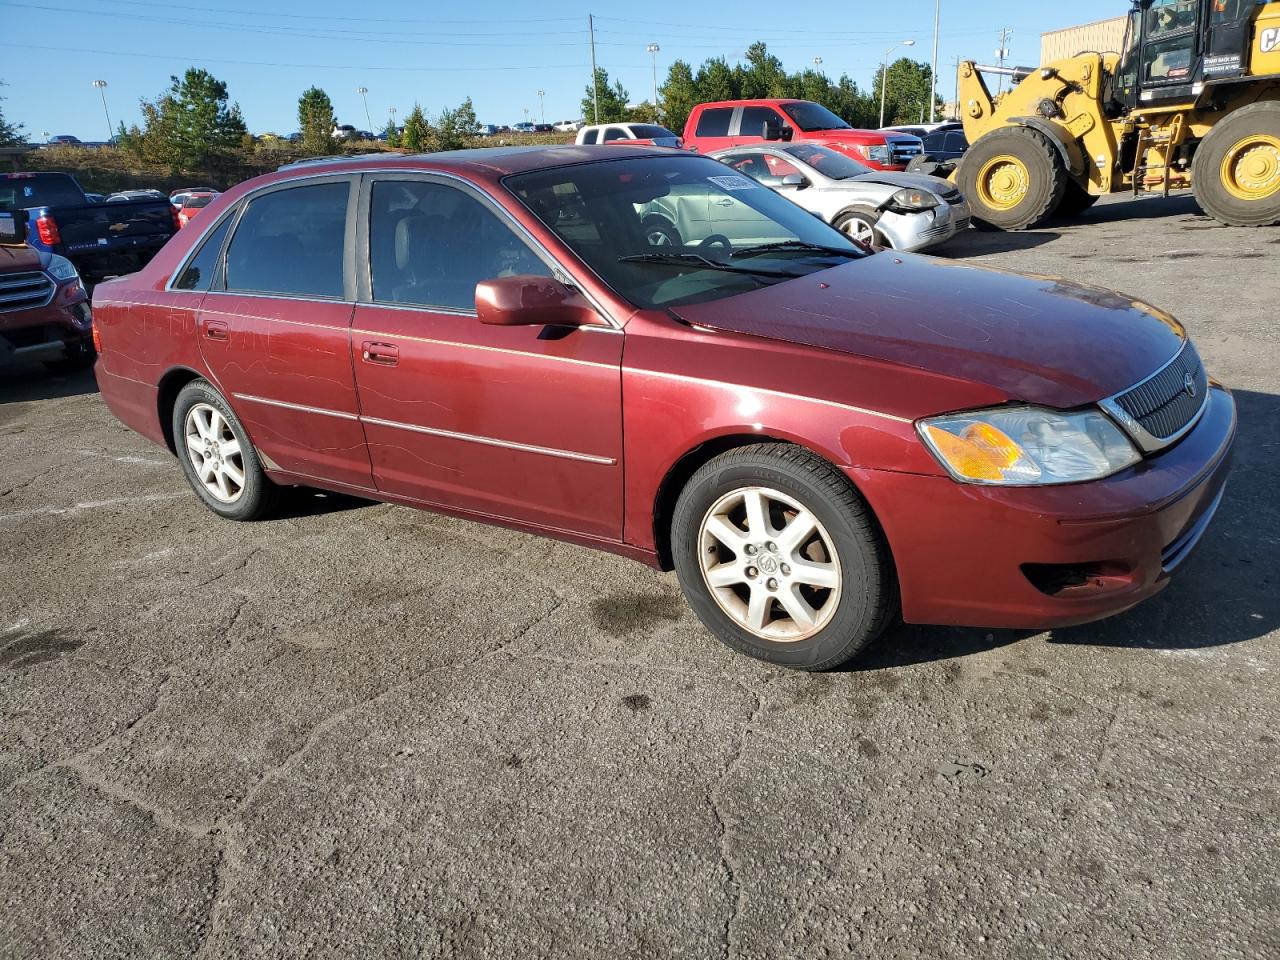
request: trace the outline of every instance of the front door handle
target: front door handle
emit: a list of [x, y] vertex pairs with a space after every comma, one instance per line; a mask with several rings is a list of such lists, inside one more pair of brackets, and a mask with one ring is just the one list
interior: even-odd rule
[[732, 206], [733, 200], [727, 197], [713, 199], [711, 202], [719, 206], [726, 207]]
[[229, 341], [230, 326], [226, 321], [210, 320], [204, 320], [204, 336], [208, 339], [218, 341]]
[[394, 367], [398, 362], [399, 356], [398, 347], [393, 344], [365, 340], [362, 344], [362, 359], [366, 362]]

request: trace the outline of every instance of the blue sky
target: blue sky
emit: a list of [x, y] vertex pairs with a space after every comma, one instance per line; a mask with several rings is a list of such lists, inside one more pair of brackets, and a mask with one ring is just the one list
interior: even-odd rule
[[[106, 123], [94, 79], [104, 79], [112, 123], [139, 121], [138, 99], [160, 94], [169, 76], [197, 64], [225, 80], [253, 132], [296, 130], [296, 98], [312, 83], [328, 90], [341, 122], [367, 126], [359, 86], [365, 86], [373, 126], [382, 127], [393, 105], [402, 119], [416, 100], [432, 114], [471, 95], [481, 122], [502, 123], [541, 119], [538, 91], [543, 89], [547, 121], [575, 117], [590, 73], [586, 14], [596, 14], [597, 61], [626, 86], [634, 101], [649, 98], [653, 83], [648, 43], [656, 42], [659, 83], [672, 59], [683, 58], [695, 65], [716, 54], [735, 61], [754, 39], [765, 40], [789, 69], [801, 69], [821, 57], [823, 71], [834, 78], [844, 71], [867, 88], [888, 45], [914, 38], [914, 49], [900, 51], [927, 62], [932, 54], [934, 0], [797, 5], [774, 2], [700, 3], [653, 0], [632, 4], [547, 0], [539, 4], [506, 0], [449, 6], [405, 0], [367, 0], [356, 4], [325, 0], [293, 0], [255, 5], [249, 0], [20, 0], [0, 0], [0, 77], [6, 117], [24, 124], [28, 135], [69, 133], [87, 140], [105, 139]], [[1125, 0], [1081, 0], [1074, 4], [985, 0], [943, 0], [938, 72], [944, 98], [949, 98], [955, 56], [991, 60], [1000, 27], [1012, 28], [1012, 61], [1035, 64], [1040, 32], [1124, 13]]]

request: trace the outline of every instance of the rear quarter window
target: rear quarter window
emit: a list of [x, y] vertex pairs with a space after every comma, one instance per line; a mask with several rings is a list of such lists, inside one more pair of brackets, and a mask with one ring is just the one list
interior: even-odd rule
[[173, 289], [192, 291], [209, 291], [216, 272], [217, 260], [234, 216], [227, 214], [217, 226], [200, 244], [197, 253], [189, 260], [172, 285]]

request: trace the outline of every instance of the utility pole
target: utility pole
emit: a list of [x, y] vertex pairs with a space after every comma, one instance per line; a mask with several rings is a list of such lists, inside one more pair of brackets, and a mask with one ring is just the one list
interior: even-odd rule
[[363, 86], [356, 87], [356, 92], [362, 96], [369, 132], [374, 133], [368, 106], [367, 99], [368, 88]]
[[115, 139], [114, 134], [114, 130], [112, 126], [107, 105], [105, 98], [105, 89], [108, 85], [105, 80], [92, 80], [92, 86], [98, 89], [101, 95], [105, 115], [108, 128], [109, 139], [108, 142], [114, 144]]
[[[1012, 36], [1012, 30], [1006, 27], [1001, 29], [999, 37], [999, 46], [996, 52], [998, 60], [998, 64], [1002, 69], [1009, 54], [1008, 44]], [[1004, 79], [1003, 73], [999, 76], [997, 96], [1001, 95], [1003, 91]]]
[[592, 73], [592, 90], [594, 123], [599, 124], [598, 85], [596, 55], [594, 39], [594, 26], [593, 15], [588, 14], [589, 28], [589, 34], [591, 51]]
[[545, 95], [545, 90], [540, 88], [537, 92], [540, 102], [540, 109], [541, 123], [545, 125], [546, 121], [545, 116], [545, 103], [544, 99]]
[[646, 48], [646, 52], [650, 53], [652, 58], [653, 82], [653, 102], [655, 113], [655, 119], [661, 120], [661, 116], [658, 101], [658, 89], [656, 69], [656, 55], [660, 50], [660, 46], [656, 43], [649, 43]]
[[935, 11], [934, 28], [933, 51], [931, 71], [931, 81], [929, 107], [929, 123], [935, 122], [935, 115], [938, 57], [940, 16], [940, 8], [941, 0], [935, 0]]

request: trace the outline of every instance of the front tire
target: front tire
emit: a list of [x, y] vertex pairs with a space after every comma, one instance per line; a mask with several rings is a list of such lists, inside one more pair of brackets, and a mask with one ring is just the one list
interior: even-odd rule
[[1024, 127], [1005, 127], [981, 137], [967, 152], [957, 173], [957, 185], [971, 207], [975, 225], [981, 228], [1014, 231], [1036, 227], [1048, 220], [1057, 210], [1066, 191], [1069, 177], [1061, 156], [1047, 137], [1039, 131]]
[[647, 240], [650, 246], [683, 246], [683, 240], [677, 228], [663, 217], [654, 215], [643, 220], [643, 229]]
[[833, 223], [834, 227], [853, 239], [868, 246], [891, 247], [878, 227], [880, 216], [874, 208], [860, 206], [851, 208], [841, 213]]
[[277, 502], [279, 490], [267, 477], [245, 430], [223, 397], [207, 381], [195, 380], [185, 386], [176, 398], [172, 419], [172, 431], [176, 452], [185, 476], [195, 492], [209, 509], [223, 518], [240, 521], [257, 520], [269, 514]]
[[1280, 102], [1254, 103], [1235, 111], [1220, 122], [1206, 135], [1197, 148], [1192, 165], [1193, 192], [1202, 209], [1211, 217], [1229, 226], [1256, 227], [1280, 224]]
[[681, 493], [674, 512], [672, 530], [673, 559], [685, 597], [704, 624], [725, 644], [750, 656], [795, 670], [828, 671], [850, 661], [885, 630], [897, 610], [897, 589], [888, 546], [875, 519], [847, 479], [826, 461], [802, 448], [785, 444], [759, 444], [732, 450], [708, 462], [694, 474]]

